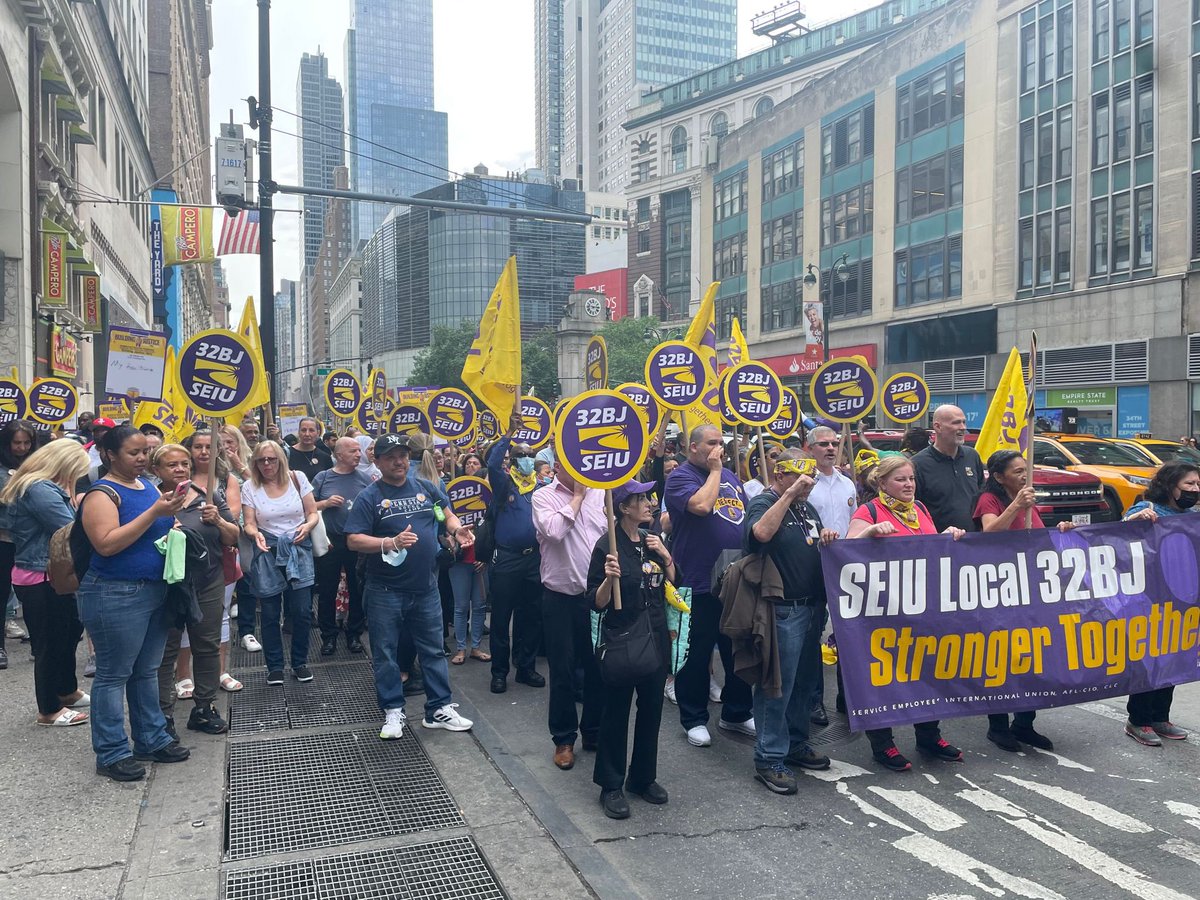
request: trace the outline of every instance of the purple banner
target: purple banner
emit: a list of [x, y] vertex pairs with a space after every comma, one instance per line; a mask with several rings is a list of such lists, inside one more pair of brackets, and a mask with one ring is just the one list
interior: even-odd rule
[[947, 536], [842, 540], [824, 550], [823, 568], [852, 728], [862, 729], [989, 713], [1031, 710], [1129, 694], [1200, 679], [1200, 516], [1180, 515], [1149, 523], [1118, 523], [1083, 527], [1067, 533], [1045, 530], [966, 535], [957, 543]]

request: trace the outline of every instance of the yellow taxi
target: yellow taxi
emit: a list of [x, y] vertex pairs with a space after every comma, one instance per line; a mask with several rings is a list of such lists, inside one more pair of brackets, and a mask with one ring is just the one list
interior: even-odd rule
[[1118, 516], [1141, 499], [1157, 467], [1145, 453], [1112, 440], [1097, 438], [1089, 435], [1041, 434], [1034, 439], [1034, 464], [1091, 474], [1102, 480], [1105, 500], [1111, 510]]
[[1200, 452], [1179, 442], [1152, 438], [1136, 438], [1125, 440], [1119, 440], [1123, 444], [1132, 444], [1147, 454], [1159, 464], [1178, 459], [1196, 465], [1200, 465]]

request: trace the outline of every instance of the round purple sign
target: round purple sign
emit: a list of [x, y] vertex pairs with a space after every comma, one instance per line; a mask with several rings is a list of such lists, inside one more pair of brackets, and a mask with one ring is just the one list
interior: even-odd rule
[[28, 397], [19, 382], [12, 378], [0, 378], [0, 426], [10, 421], [26, 418], [28, 409]]
[[473, 401], [469, 395], [457, 388], [441, 388], [430, 397], [427, 407], [431, 426], [434, 434], [447, 440], [453, 440], [469, 433], [473, 430], [477, 416], [477, 412]]
[[324, 382], [324, 395], [327, 406], [334, 415], [344, 418], [352, 417], [361, 402], [363, 391], [357, 377], [349, 369], [335, 369], [329, 373]]
[[892, 376], [885, 381], [880, 392], [880, 407], [894, 421], [906, 424], [919, 420], [925, 414], [930, 402], [930, 393], [926, 382], [914, 373], [902, 372]]
[[389, 432], [400, 434], [419, 433], [432, 434], [431, 426], [428, 414], [422, 407], [414, 403], [402, 403], [393, 409], [389, 422]]
[[246, 403], [262, 375], [259, 364], [249, 343], [240, 335], [229, 330], [213, 329], [196, 334], [180, 351], [178, 362], [179, 381], [188, 403], [203, 415], [220, 416], [233, 412]]
[[479, 431], [483, 439], [489, 441], [495, 439], [500, 433], [499, 425], [495, 415], [489, 408], [479, 409], [478, 426]]
[[513, 443], [525, 443], [535, 450], [540, 448], [548, 442], [553, 431], [553, 417], [549, 406], [542, 400], [532, 397], [522, 397], [520, 401], [520, 424], [511, 435]]
[[373, 416], [373, 405], [371, 396], [364, 397], [354, 415], [354, 424], [363, 432], [372, 437], [378, 436], [382, 430], [382, 423]]
[[464, 526], [476, 526], [483, 521], [492, 498], [492, 492], [486, 479], [475, 476], [462, 476], [449, 481], [447, 488], [452, 510]]
[[854, 422], [866, 415], [875, 404], [878, 387], [875, 374], [866, 364], [850, 358], [830, 360], [822, 365], [813, 375], [810, 387], [810, 397], [815, 409], [821, 416], [839, 423]]
[[705, 390], [707, 377], [706, 365], [698, 351], [690, 345], [682, 341], [667, 341], [657, 346], [648, 357], [645, 367], [646, 384], [662, 405], [675, 410], [687, 409], [700, 399]]
[[615, 391], [598, 390], [585, 392], [571, 399], [561, 411], [556, 424], [556, 458], [576, 480], [591, 487], [603, 489], [618, 487], [636, 474], [644, 462], [649, 448], [645, 417], [639, 406], [625, 394]]
[[657, 434], [662, 416], [661, 406], [648, 388], [635, 382], [629, 382], [618, 386], [617, 391], [628, 397], [645, 412], [647, 419], [647, 433], [653, 438]]
[[65, 422], [74, 416], [79, 406], [78, 395], [74, 385], [60, 378], [45, 378], [38, 381], [28, 390], [28, 414], [34, 419], [44, 424], [55, 425]]
[[721, 383], [722, 398], [732, 416], [742, 423], [753, 426], [765, 426], [776, 418], [782, 405], [782, 386], [774, 372], [764, 363], [756, 361], [746, 361], [730, 369]]
[[777, 438], [784, 439], [794, 434], [798, 427], [800, 418], [798, 397], [791, 388], [783, 387], [783, 401], [779, 414], [767, 427], [768, 431]]

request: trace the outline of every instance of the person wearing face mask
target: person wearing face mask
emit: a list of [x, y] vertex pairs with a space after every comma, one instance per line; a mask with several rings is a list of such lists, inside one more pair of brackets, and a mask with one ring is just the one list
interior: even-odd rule
[[[1143, 500], [1130, 507], [1125, 516], [1125, 521], [1156, 521], [1160, 517], [1177, 515], [1194, 512], [1200, 497], [1200, 468], [1189, 462], [1176, 460], [1165, 463], [1153, 477]], [[1174, 691], [1173, 685], [1131, 695], [1127, 703], [1128, 720], [1124, 728], [1125, 734], [1144, 746], [1159, 747], [1163, 740], [1186, 740], [1189, 732], [1169, 721]]]

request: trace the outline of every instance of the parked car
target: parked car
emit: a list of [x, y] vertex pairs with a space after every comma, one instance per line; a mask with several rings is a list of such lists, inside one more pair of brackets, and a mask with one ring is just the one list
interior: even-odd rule
[[1200, 452], [1193, 448], [1176, 441], [1150, 438], [1136, 438], [1122, 443], [1134, 443], [1150, 454], [1159, 464], [1178, 459], [1200, 466]]
[[1058, 469], [1091, 474], [1102, 481], [1105, 501], [1117, 517], [1141, 499], [1157, 468], [1144, 454], [1110, 440], [1084, 435], [1051, 434], [1039, 434], [1034, 441], [1034, 464]]

